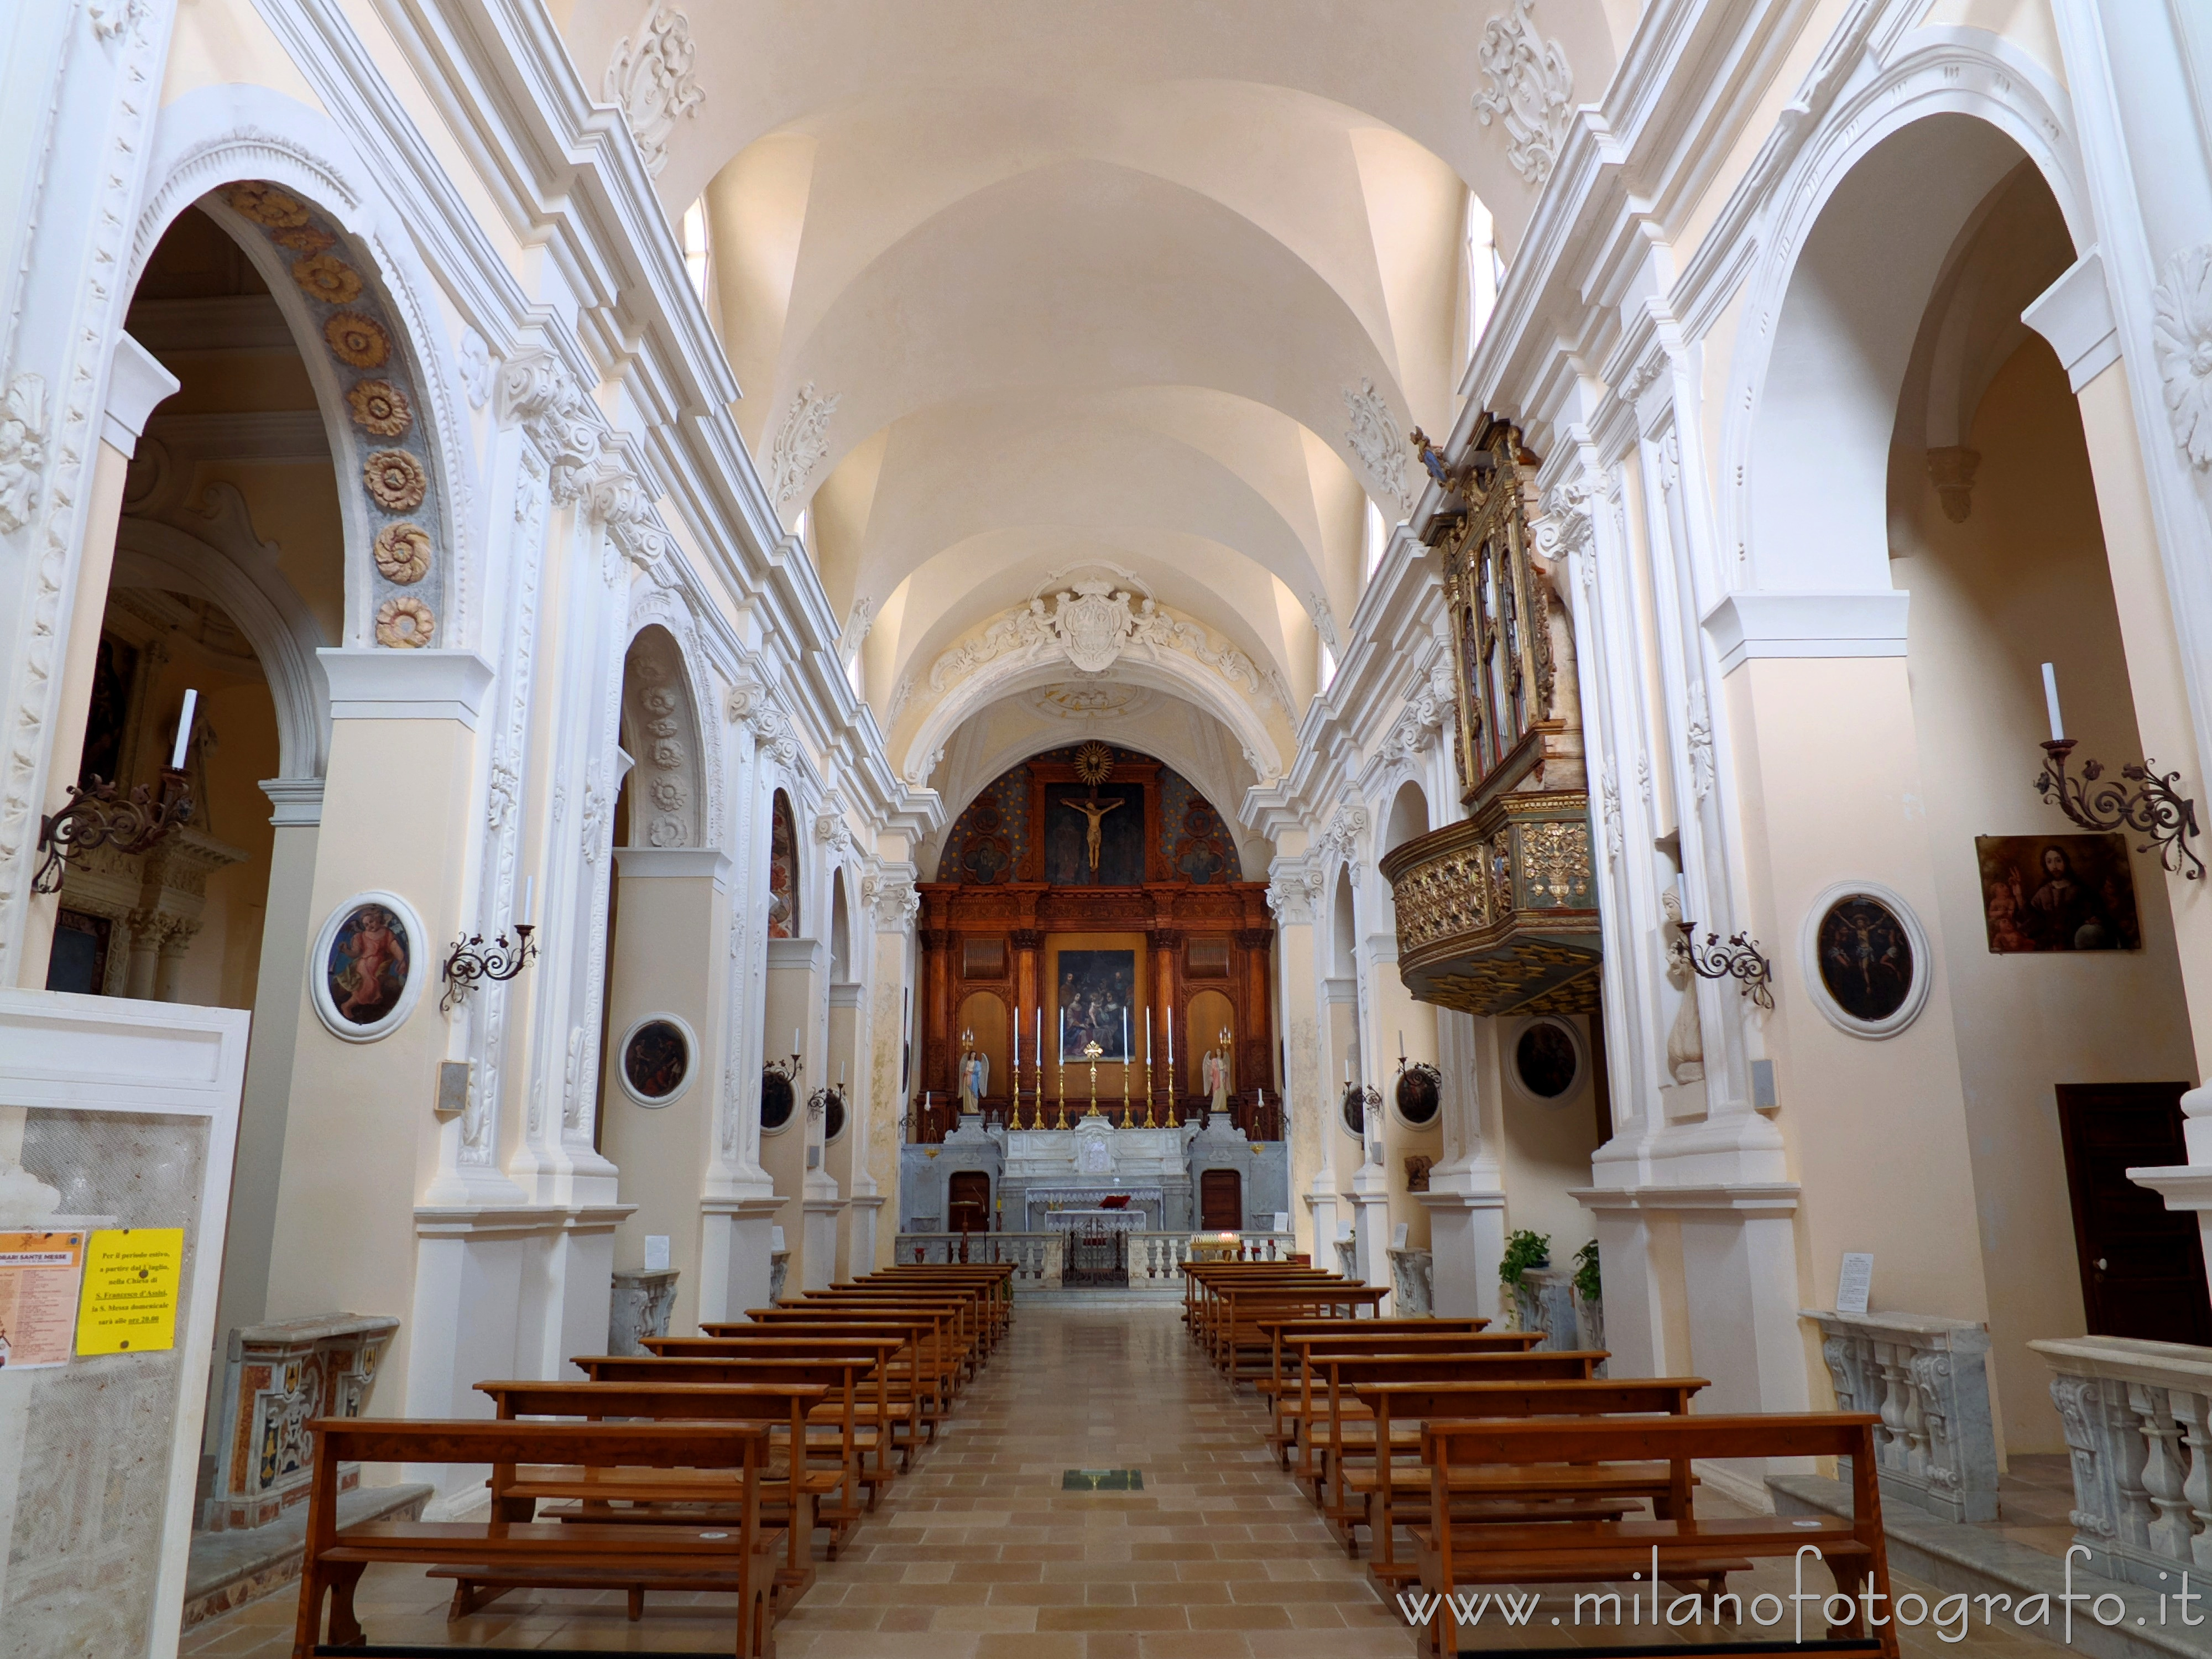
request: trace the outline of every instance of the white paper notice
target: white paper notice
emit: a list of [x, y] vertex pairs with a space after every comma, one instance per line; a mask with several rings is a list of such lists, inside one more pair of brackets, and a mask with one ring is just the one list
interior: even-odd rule
[[1872, 1253], [1847, 1252], [1843, 1255], [1835, 1307], [1838, 1312], [1863, 1315], [1867, 1313], [1874, 1261]]
[[671, 1243], [669, 1236], [647, 1236], [644, 1242], [644, 1267], [646, 1271], [665, 1271], [671, 1267]]

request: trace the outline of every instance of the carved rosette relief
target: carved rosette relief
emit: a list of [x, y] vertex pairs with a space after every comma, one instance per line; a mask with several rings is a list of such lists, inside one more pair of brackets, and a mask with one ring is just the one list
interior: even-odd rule
[[2154, 339], [2164, 395], [2176, 442], [2194, 468], [2212, 468], [2212, 243], [2179, 250], [2169, 258], [2154, 290]]
[[345, 419], [340, 428], [349, 451], [341, 465], [357, 477], [369, 525], [368, 569], [374, 643], [383, 648], [413, 649], [436, 644], [446, 575], [439, 559], [440, 487], [407, 350], [386, 304], [370, 277], [368, 257], [319, 210], [271, 182], [249, 179], [226, 186], [209, 199], [228, 209], [234, 229], [264, 238], [288, 268], [291, 281], [313, 316], [342, 392]]
[[651, 626], [641, 631], [630, 646], [625, 669], [622, 716], [623, 747], [634, 757], [629, 779], [631, 844], [662, 849], [700, 845], [698, 768], [700, 745], [680, 653], [673, 638], [663, 629]]

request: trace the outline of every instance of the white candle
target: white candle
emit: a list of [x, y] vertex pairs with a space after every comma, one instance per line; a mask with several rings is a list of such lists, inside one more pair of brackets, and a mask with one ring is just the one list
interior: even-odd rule
[[2046, 661], [2041, 667], [2051, 741], [2059, 742], [2065, 740], [2054, 665]]
[[792, 1053], [795, 1057], [801, 1052], [800, 1042], [800, 1028], [794, 1027]]
[[846, 1063], [841, 1060], [838, 1085], [841, 1092], [845, 1086], [846, 1073]]
[[1148, 1007], [1146, 1012], [1146, 1061], [1149, 1071], [1152, 1059], [1152, 1010]]
[[171, 769], [182, 769], [185, 763], [198, 693], [195, 689], [187, 689], [185, 695], [170, 765]]
[[1130, 1054], [1128, 1011], [1125, 1006], [1122, 1010], [1123, 1020], [1123, 1048], [1121, 1058], [1126, 1065]]
[[521, 919], [524, 923], [528, 923], [533, 913], [534, 899], [534, 874], [526, 878], [526, 890]]

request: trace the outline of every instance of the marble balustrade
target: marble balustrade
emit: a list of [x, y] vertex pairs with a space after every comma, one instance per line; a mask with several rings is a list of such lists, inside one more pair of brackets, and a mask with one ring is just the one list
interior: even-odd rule
[[1805, 1310], [1823, 1333], [1822, 1351], [1841, 1410], [1878, 1413], [1882, 1420], [1875, 1435], [1884, 1502], [1902, 1502], [1953, 1522], [1986, 1522], [1997, 1516], [1997, 1463], [1987, 1375], [1988, 1331], [1979, 1322], [1894, 1312], [1857, 1314]]
[[2068, 1443], [2074, 1481], [2075, 1540], [2094, 1551], [2091, 1570], [2156, 1589], [2172, 1589], [2184, 1569], [2212, 1577], [2212, 1348], [2124, 1338], [2087, 1336], [2031, 1341], [2053, 1370], [2051, 1390]]

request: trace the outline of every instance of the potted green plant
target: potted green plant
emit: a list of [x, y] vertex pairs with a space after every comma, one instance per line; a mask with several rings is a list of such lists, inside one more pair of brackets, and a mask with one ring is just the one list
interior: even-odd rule
[[1594, 1237], [1576, 1252], [1573, 1282], [1578, 1328], [1578, 1345], [1585, 1348], [1601, 1349], [1604, 1346], [1604, 1323], [1599, 1243]]
[[1540, 1304], [1523, 1279], [1524, 1273], [1548, 1268], [1550, 1237], [1528, 1230], [1518, 1230], [1510, 1234], [1498, 1271], [1501, 1285], [1506, 1290], [1516, 1310], [1518, 1328], [1534, 1331], [1543, 1328]]

